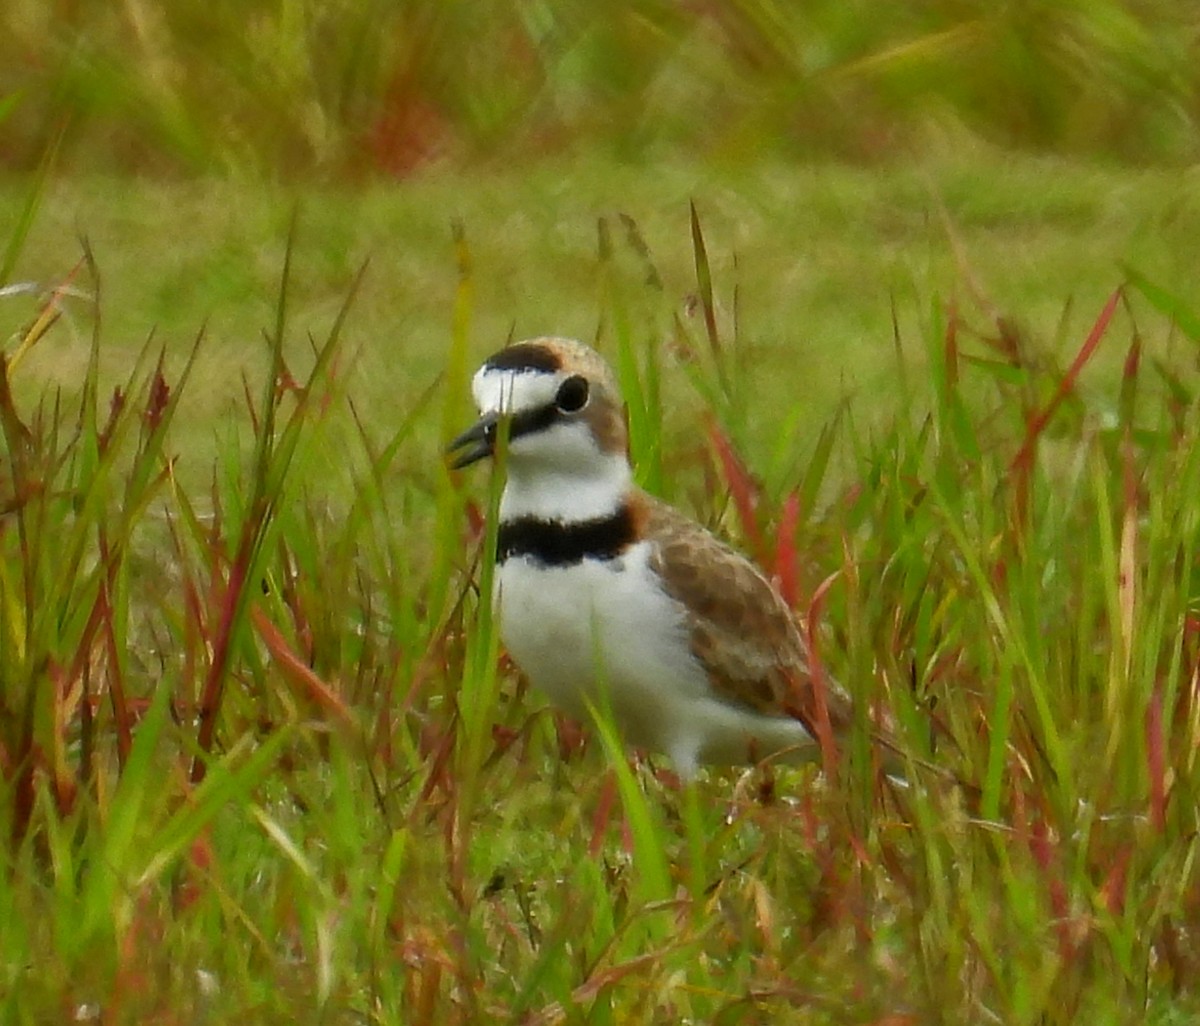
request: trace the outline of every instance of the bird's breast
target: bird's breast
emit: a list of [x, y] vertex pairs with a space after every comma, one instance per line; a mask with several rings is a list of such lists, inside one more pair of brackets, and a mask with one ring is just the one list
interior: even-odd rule
[[634, 742], [654, 730], [652, 720], [662, 714], [657, 696], [678, 695], [681, 689], [698, 694], [706, 690], [705, 678], [690, 650], [684, 610], [665, 592], [649, 563], [650, 545], [639, 541], [611, 559], [585, 558], [568, 565], [547, 566], [527, 557], [508, 558], [497, 570], [497, 596], [502, 637], [512, 657], [534, 685], [556, 703], [577, 716], [586, 716], [588, 703], [611, 702], [614, 713]]

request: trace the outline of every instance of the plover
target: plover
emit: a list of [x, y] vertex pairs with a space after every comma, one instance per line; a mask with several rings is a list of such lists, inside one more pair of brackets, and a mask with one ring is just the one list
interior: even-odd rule
[[[496, 583], [501, 639], [530, 682], [563, 710], [586, 721], [596, 710], [608, 710], [627, 744], [667, 754], [681, 778], [692, 778], [701, 764], [740, 764], [773, 755], [803, 759], [818, 758], [818, 701], [804, 638], [789, 608], [759, 569], [692, 519], [634, 485], [623, 404], [612, 370], [592, 348], [571, 339], [544, 337], [512, 344], [491, 356], [475, 374], [471, 387], [481, 418], [451, 444], [452, 467], [461, 468], [493, 455], [506, 426], [507, 476], [499, 507]], [[846, 733], [853, 716], [848, 696], [830, 681], [823, 692], [834, 736]]]

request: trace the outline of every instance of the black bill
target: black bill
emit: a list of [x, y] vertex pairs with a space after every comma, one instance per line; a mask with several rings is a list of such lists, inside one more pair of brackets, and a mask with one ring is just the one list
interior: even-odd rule
[[483, 415], [473, 426], [455, 439], [448, 448], [448, 453], [452, 455], [457, 450], [461, 450], [450, 465], [454, 469], [463, 468], [495, 454], [501, 427], [506, 426], [509, 440], [551, 429], [562, 418], [554, 403], [543, 405], [511, 414], [502, 414], [493, 411]]
[[446, 453], [451, 459], [450, 465], [453, 470], [466, 467], [493, 455], [499, 430], [500, 414], [493, 411], [482, 416], [477, 422], [451, 442]]

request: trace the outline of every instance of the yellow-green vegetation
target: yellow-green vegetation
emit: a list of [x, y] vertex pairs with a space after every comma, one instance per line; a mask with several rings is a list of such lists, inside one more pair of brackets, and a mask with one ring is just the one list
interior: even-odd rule
[[20, 90], [0, 154], [5, 166], [37, 166], [50, 145], [62, 142], [62, 158], [78, 169], [264, 172], [271, 176], [401, 175], [440, 160], [527, 164], [537, 155], [586, 151], [655, 158], [679, 147], [714, 159], [744, 161], [768, 153], [866, 159], [957, 149], [968, 135], [1031, 150], [1179, 161], [1195, 160], [1200, 64], [1194, 56], [1200, 17], [1194, 4], [1172, 0], [808, 0], [566, 0], [483, 5], [467, 0], [125, 0], [7, 0], [0, 12], [0, 95]]
[[[0, 391], [0, 1021], [440, 1023], [1187, 1022], [1200, 1010], [1197, 877], [1200, 458], [1196, 184], [1163, 172], [1098, 171], [1046, 160], [999, 166], [978, 156], [924, 172], [764, 167], [753, 173], [662, 166], [655, 176], [607, 165], [424, 179], [400, 191], [303, 192], [289, 242], [289, 198], [230, 183], [44, 182], [27, 232], [13, 229], [6, 271], [0, 310], [6, 353]], [[637, 453], [647, 482], [752, 549], [820, 624], [820, 657], [861, 702], [895, 717], [912, 767], [903, 789], [871, 774], [863, 729], [831, 775], [811, 769], [713, 773], [687, 794], [555, 717], [502, 660], [477, 583], [488, 573], [480, 516], [497, 484], [447, 473], [440, 448], [469, 417], [466, 374], [508, 335], [574, 332], [626, 367]], [[19, 212], [30, 189], [6, 184], [4, 206]]]
[[[186, 444], [184, 470], [205, 473], [213, 451], [212, 418], [239, 407], [244, 372], [256, 383], [266, 367], [260, 333], [273, 317], [283, 227], [298, 202], [304, 228], [296, 243], [294, 310], [305, 333], [326, 331], [362, 261], [371, 262], [354, 307], [346, 374], [371, 423], [393, 424], [445, 368], [444, 346], [454, 297], [452, 221], [466, 225], [474, 268], [472, 330], [476, 357], [508, 338], [554, 332], [590, 339], [613, 328], [618, 300], [642, 337], [669, 339], [676, 315], [698, 327], [695, 272], [687, 230], [689, 199], [695, 198], [708, 233], [722, 329], [732, 333], [735, 305], [747, 392], [793, 408], [804, 437], [813, 438], [846, 396], [861, 396], [857, 414], [866, 416], [894, 387], [893, 307], [912, 359], [922, 359], [918, 345], [935, 299], [972, 306], [976, 290], [1030, 334], [1034, 348], [1055, 353], [1079, 338], [1128, 263], [1172, 292], [1188, 292], [1200, 259], [1200, 177], [1173, 169], [1117, 169], [1052, 159], [1019, 159], [976, 146], [956, 161], [881, 169], [765, 162], [750, 168], [716, 170], [683, 160], [643, 168], [596, 160], [417, 178], [401, 186], [267, 190], [255, 183], [203, 179], [181, 183], [104, 178], [64, 179], [43, 195], [13, 278], [49, 283], [61, 276], [86, 236], [103, 271], [105, 386], [112, 386], [152, 332], [173, 366], [203, 327], [197, 386], [184, 396]], [[91, 346], [90, 329], [77, 304], [69, 304], [55, 346], [35, 349], [13, 387], [36, 392], [47, 383], [77, 389]], [[737, 440], [751, 460], [763, 459], [775, 427], [770, 417], [748, 417]], [[670, 393], [671, 450], [688, 444], [689, 391], [684, 386]], [[634, 218], [662, 285], [650, 285], [621, 214]], [[800, 347], [805, 351], [801, 389], [774, 370]], [[0, 185], [0, 204], [18, 211], [29, 188], [13, 180]], [[397, 456], [414, 474], [429, 472], [429, 451]], [[608, 272], [600, 255], [602, 220], [614, 250]], [[1111, 370], [1121, 361], [1110, 347], [1097, 356]], [[682, 375], [668, 374], [666, 386], [682, 385]], [[458, 416], [471, 413], [465, 391]]]
[[[1197, 7], [1172, 0], [569, 0], [488, 5], [469, 0], [5, 0], [0, 13], [0, 849], [0, 1022], [437, 1024], [842, 1023], [1186, 1024], [1200, 1015], [1200, 683], [1200, 291]], [[857, 698], [863, 722], [833, 766], [715, 771], [681, 793], [657, 764], [556, 716], [506, 662], [491, 622], [488, 516], [501, 481], [446, 471], [443, 444], [470, 420], [467, 375], [506, 338], [565, 333], [596, 343], [621, 370], [641, 480], [750, 551], [812, 627], [820, 660]], [[896, 722], [908, 783], [877, 776], [867, 741], [876, 712]]]

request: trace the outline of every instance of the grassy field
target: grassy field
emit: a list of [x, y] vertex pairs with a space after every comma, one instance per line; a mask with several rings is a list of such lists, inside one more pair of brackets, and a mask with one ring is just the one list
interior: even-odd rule
[[[48, 182], [28, 236], [14, 232], [12, 281], [43, 286], [0, 298], [8, 346], [0, 413], [6, 448], [0, 483], [0, 1022], [521, 1023], [1187, 1023], [1200, 1011], [1197, 884], [1200, 426], [1196, 414], [1200, 181], [1184, 173], [1010, 158], [977, 147], [953, 162], [875, 171], [765, 163], [750, 171], [567, 163], [338, 190], [267, 191], [247, 184], [80, 179]], [[913, 779], [904, 790], [872, 777], [862, 728], [834, 768], [715, 773], [683, 794], [550, 713], [503, 660], [477, 591], [480, 513], [496, 497], [485, 476], [451, 477], [441, 463], [442, 443], [470, 418], [466, 374], [504, 339], [552, 331], [581, 336], [623, 361], [642, 478], [754, 552], [821, 632], [821, 658], [867, 709], [886, 708], [900, 725]], [[17, 211], [29, 186], [4, 183], [3, 207]]]
[[[1172, 292], [1187, 292], [1199, 256], [1200, 178], [1174, 170], [1128, 170], [1055, 160], [1021, 159], [979, 146], [956, 161], [887, 170], [771, 163], [721, 170], [692, 163], [667, 163], [648, 174], [639, 166], [570, 161], [491, 174], [435, 175], [392, 187], [274, 190], [222, 180], [133, 184], [124, 179], [65, 180], [46, 194], [15, 277], [48, 284], [67, 272], [87, 236], [103, 275], [105, 374], [121, 376], [152, 330], [171, 360], [182, 360], [201, 326], [205, 331], [197, 380], [184, 401], [198, 412], [182, 429], [198, 428], [186, 441], [203, 449], [202, 470], [211, 456], [210, 418], [240, 404], [240, 374], [266, 371], [260, 333], [273, 319], [284, 234], [294, 206], [301, 210], [293, 313], [304, 331], [326, 331], [361, 263], [370, 261], [350, 326], [353, 392], [372, 422], [392, 423], [443, 370], [456, 278], [452, 223], [464, 225], [474, 267], [472, 333], [477, 356], [504, 339], [552, 331], [590, 339], [611, 328], [616, 305], [626, 308], [641, 337], [666, 339], [696, 290], [687, 213], [693, 197], [709, 234], [723, 331], [732, 334], [736, 290], [739, 344], [762, 360], [747, 360], [748, 391], [765, 390], [767, 406], [799, 398], [770, 367], [779, 355], [805, 352], [804, 429], [814, 435], [846, 395], [886, 393], [893, 381], [892, 307], [916, 360], [935, 299], [976, 310], [973, 289], [1022, 326], [1035, 349], [1055, 352], [1079, 337], [1128, 264]], [[16, 387], [78, 383], [91, 343], [85, 317], [49, 347], [34, 351]], [[650, 286], [621, 216], [633, 218], [662, 286]], [[14, 181], [2, 187], [5, 205], [15, 210], [25, 187]], [[612, 258], [600, 256], [600, 221], [612, 238]], [[1120, 365], [1113, 346], [1098, 355], [1109, 371]]]

